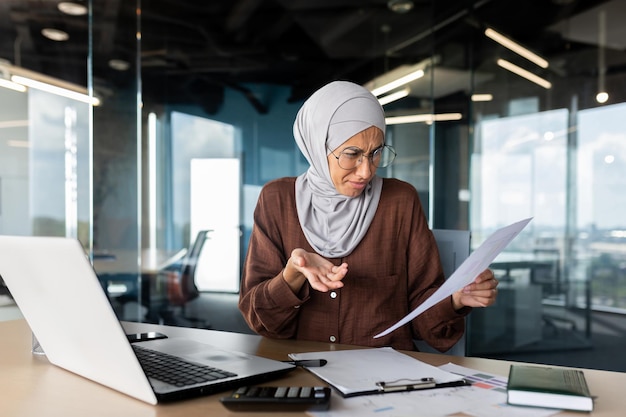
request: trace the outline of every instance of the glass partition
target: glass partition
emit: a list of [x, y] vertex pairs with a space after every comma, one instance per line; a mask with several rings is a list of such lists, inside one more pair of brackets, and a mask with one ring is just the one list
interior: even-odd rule
[[29, 198], [29, 171], [28, 96], [25, 92], [20, 92], [8, 89], [0, 89], [0, 119], [0, 146], [2, 146], [0, 153], [0, 203], [0, 230], [1, 234], [22, 235], [30, 235], [33, 229], [32, 218], [29, 214], [30, 209]]
[[[90, 0], [90, 26], [92, 33], [90, 46], [91, 62], [90, 87], [100, 99], [100, 104], [93, 111], [93, 235], [94, 268], [119, 318], [126, 320], [143, 321], [150, 317], [150, 277], [156, 273], [161, 258], [142, 245], [140, 228], [144, 216], [142, 202], [144, 167], [144, 125], [139, 114], [142, 105], [140, 61], [141, 47], [140, 0], [123, 2], [115, 12], [108, 6], [96, 0]], [[120, 44], [129, 45], [121, 49]]]
[[241, 160], [236, 152], [240, 147], [236, 129], [231, 125], [172, 111], [171, 118], [172, 133], [171, 172], [174, 231], [173, 243], [175, 247], [189, 247], [197, 237], [200, 231], [208, 231], [208, 238], [199, 256], [195, 280], [199, 291], [214, 291], [239, 292], [240, 269], [241, 229], [240, 230]]
[[[474, 246], [478, 244], [498, 228], [529, 217], [533, 218], [530, 224], [506, 249], [491, 266], [501, 282], [500, 294], [502, 299], [490, 312], [479, 313], [470, 320], [474, 325], [470, 342], [474, 354], [499, 352], [520, 349], [527, 345], [536, 345], [543, 341], [542, 325], [571, 324], [564, 310], [551, 309], [550, 305], [567, 306], [567, 298], [577, 290], [584, 290], [584, 285], [576, 289], [563, 272], [564, 247], [566, 234], [568, 167], [568, 125], [570, 118], [567, 109], [554, 110], [479, 121], [476, 126], [476, 141], [481, 150], [473, 155], [472, 190], [475, 190], [472, 201], [472, 220]], [[504, 317], [513, 320], [519, 316], [511, 333], [510, 322], [501, 321], [499, 326], [480, 322], [484, 315], [489, 318]], [[571, 344], [569, 338], [563, 347]]]
[[[93, 260], [96, 271], [121, 318], [144, 320], [146, 307], [142, 305], [141, 266], [147, 263], [140, 257], [141, 134], [137, 116], [140, 103], [138, 71], [131, 67], [140, 50], [115, 51], [115, 36], [138, 39], [140, 32], [137, 19], [114, 21], [98, 1], [89, 0], [84, 4], [75, 4], [70, 8], [58, 7], [55, 1], [27, 11], [52, 27], [30, 32], [23, 25], [30, 20], [22, 19], [15, 30], [13, 55], [0, 55], [0, 229], [1, 234], [65, 236], [79, 239]], [[13, 2], [6, 6], [11, 18], [34, 6]], [[126, 7], [136, 10], [132, 2], [124, 2]], [[64, 21], [63, 30], [59, 27], [59, 21]], [[45, 14], [49, 21], [37, 14]]]
[[[91, 169], [90, 104], [52, 92], [44, 91], [39, 88], [23, 86], [23, 92], [0, 87], [0, 145], [2, 149], [0, 153], [0, 234], [44, 236], [63, 236], [79, 239], [88, 253], [91, 245]], [[17, 71], [12, 65], [8, 71]]]
[[[0, 73], [10, 77], [21, 74], [14, 82], [1, 77], [0, 92], [0, 235], [41, 236], [67, 237], [80, 240], [87, 256], [91, 256], [92, 234], [91, 210], [92, 194], [91, 174], [92, 166], [91, 118], [92, 106], [84, 101], [84, 94], [77, 99], [62, 81], [34, 71], [25, 72], [22, 67], [0, 62]], [[0, 306], [16, 309], [15, 318], [20, 316], [0, 276]]]
[[503, 284], [495, 307], [474, 312], [470, 317], [468, 354], [516, 359], [523, 353], [560, 352], [593, 348], [592, 320], [595, 312], [624, 313], [622, 270], [624, 242], [620, 212], [623, 160], [624, 75], [620, 68], [626, 57], [615, 33], [619, 24], [615, 16], [623, 13], [626, 1], [601, 2], [557, 18], [539, 34], [542, 39], [557, 39], [558, 47], [542, 48], [538, 43], [531, 49], [545, 61], [534, 60], [498, 44], [491, 54], [476, 63], [475, 72], [492, 74], [491, 79], [473, 83], [474, 92], [488, 98], [472, 103], [471, 192], [471, 225], [473, 245], [477, 245], [496, 228], [527, 217], [534, 218], [529, 225], [491, 266]]
[[626, 252], [626, 228], [622, 213], [624, 196], [621, 191], [626, 184], [626, 134], [623, 121], [626, 116], [626, 104], [618, 103], [595, 108], [578, 111], [578, 126], [575, 181], [577, 193], [575, 199], [576, 206], [574, 222], [576, 232], [573, 242], [571, 267], [568, 268], [573, 281], [586, 283], [587, 294], [580, 289], [570, 294], [570, 304], [578, 306], [590, 303], [595, 310], [626, 313], [626, 293], [624, 287]]
[[[395, 163], [378, 174], [401, 179], [415, 185], [433, 228], [471, 230], [474, 248], [496, 228], [532, 216], [530, 225], [491, 266], [501, 281], [501, 293], [494, 307], [474, 310], [468, 322], [467, 354], [511, 358], [521, 352], [565, 352], [572, 348], [594, 348], [591, 326], [594, 313], [626, 313], [624, 270], [625, 227], [620, 216], [624, 159], [623, 132], [626, 50], [621, 23], [626, 15], [626, 0], [537, 3], [523, 7], [505, 2], [413, 2], [413, 9], [401, 14], [383, 2], [362, 2], [356, 7], [330, 2], [253, 2], [249, 8], [227, 7], [221, 2], [126, 1], [115, 6], [96, 0], [88, 0], [89, 14], [65, 18], [66, 26], [84, 28], [69, 46], [33, 49], [26, 55], [2, 53], [0, 64], [2, 79], [27, 68], [99, 101], [94, 105], [25, 86], [22, 92], [0, 87], [0, 233], [74, 235], [93, 250], [95, 267], [121, 319], [162, 322], [177, 306], [169, 303], [180, 288], [181, 266], [188, 262], [200, 232], [228, 225], [223, 241], [233, 246], [227, 269], [236, 278], [246, 252], [255, 204], [261, 187], [271, 179], [301, 174], [308, 166], [293, 141], [292, 124], [299, 107], [315, 88], [331, 79], [352, 79], [371, 87], [395, 74], [417, 69], [420, 76], [396, 91], [407, 95], [383, 105], [388, 119], [387, 142], [399, 152]], [[229, 288], [202, 284], [205, 293], [219, 293], [236, 310], [237, 289], [233, 279]], [[500, 43], [503, 35], [540, 58], [534, 61]], [[216, 185], [228, 178], [228, 209], [213, 206], [225, 192]], [[77, 60], [71, 53], [79, 45], [89, 50]], [[11, 45], [29, 45], [20, 38]]]

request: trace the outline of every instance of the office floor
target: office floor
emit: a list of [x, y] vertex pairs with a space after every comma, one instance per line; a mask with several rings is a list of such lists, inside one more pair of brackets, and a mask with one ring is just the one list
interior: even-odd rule
[[[545, 337], [543, 341], [532, 346], [526, 346], [523, 351], [498, 354], [482, 355], [490, 358], [557, 365], [626, 372], [626, 356], [624, 352], [626, 345], [626, 316], [612, 313], [593, 312], [591, 316], [591, 338], [585, 338], [585, 321], [581, 313], [556, 311], [561, 318], [567, 313], [567, 318], [575, 322], [577, 330], [573, 333], [565, 326], [544, 326]], [[237, 308], [238, 294], [203, 294], [186, 306], [186, 315], [202, 317], [207, 327], [218, 330], [247, 333], [252, 333], [243, 319]], [[21, 317], [15, 304], [9, 298], [2, 296], [0, 300], [0, 320], [9, 320]], [[179, 324], [194, 326], [198, 324], [181, 320]], [[555, 349], [556, 345], [565, 345], [567, 349]], [[126, 306], [126, 310], [132, 311], [131, 306]], [[591, 343], [581, 343], [582, 339]]]

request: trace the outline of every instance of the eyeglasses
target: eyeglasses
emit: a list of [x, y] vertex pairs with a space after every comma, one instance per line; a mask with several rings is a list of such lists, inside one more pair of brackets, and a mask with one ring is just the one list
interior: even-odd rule
[[362, 163], [364, 157], [367, 157], [372, 165], [377, 168], [384, 168], [390, 165], [394, 160], [396, 156], [395, 150], [390, 145], [383, 145], [369, 154], [365, 154], [362, 149], [355, 147], [350, 147], [342, 150], [338, 157], [332, 150], [331, 153], [337, 160], [339, 165], [342, 169], [349, 170], [356, 168]]

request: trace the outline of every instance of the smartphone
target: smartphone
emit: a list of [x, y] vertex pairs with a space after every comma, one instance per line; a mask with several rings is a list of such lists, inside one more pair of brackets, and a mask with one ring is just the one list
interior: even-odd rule
[[146, 333], [141, 333], [127, 334], [127, 337], [130, 343], [140, 342], [153, 340], [164, 339], [168, 337], [166, 335], [158, 332], [144, 332]]

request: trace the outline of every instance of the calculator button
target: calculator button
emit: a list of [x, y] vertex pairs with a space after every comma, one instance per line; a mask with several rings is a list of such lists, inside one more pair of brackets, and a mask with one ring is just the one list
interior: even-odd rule
[[312, 388], [310, 387], [304, 387], [301, 389], [300, 396], [302, 398], [307, 398], [311, 396]]
[[289, 388], [285, 387], [278, 387], [274, 395], [275, 398], [282, 398], [286, 396], [287, 390]]
[[262, 387], [258, 395], [258, 397], [272, 397], [272, 396], [274, 389], [270, 387]]

